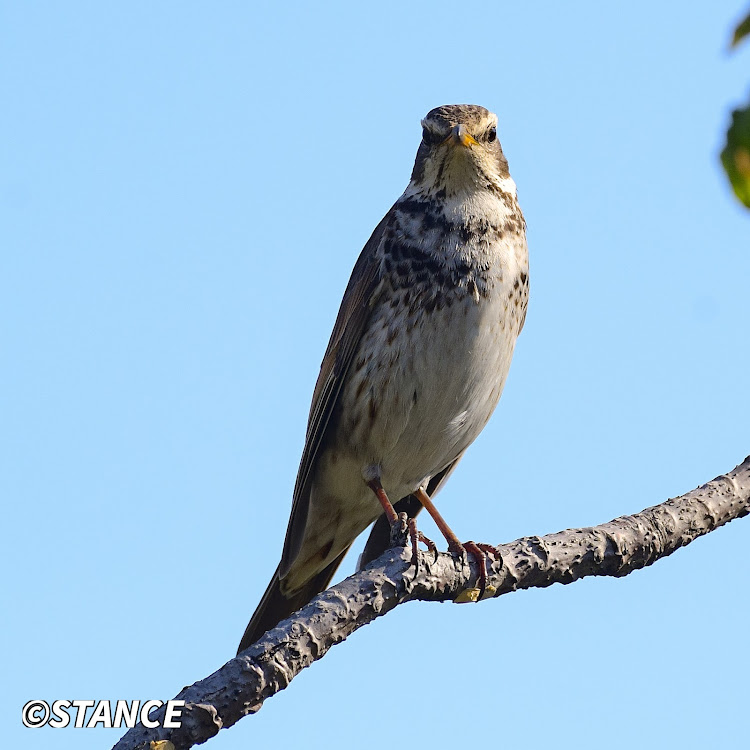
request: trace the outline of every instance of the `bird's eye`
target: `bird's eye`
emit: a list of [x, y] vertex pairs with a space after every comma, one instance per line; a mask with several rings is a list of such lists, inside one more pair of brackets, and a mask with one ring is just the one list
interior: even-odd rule
[[437, 139], [434, 133], [427, 128], [428, 127], [423, 126], [422, 131], [422, 139], [425, 145], [430, 146], [434, 144]]
[[495, 141], [497, 137], [497, 131], [495, 127], [492, 127], [487, 133], [486, 137], [488, 142], [490, 142], [490, 143]]

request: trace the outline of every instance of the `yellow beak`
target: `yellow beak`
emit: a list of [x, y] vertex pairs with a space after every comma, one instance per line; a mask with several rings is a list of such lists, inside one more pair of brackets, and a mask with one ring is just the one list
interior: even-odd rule
[[460, 124], [454, 127], [451, 132], [451, 136], [455, 143], [459, 143], [465, 147], [477, 144], [477, 142], [467, 131], [464, 125]]

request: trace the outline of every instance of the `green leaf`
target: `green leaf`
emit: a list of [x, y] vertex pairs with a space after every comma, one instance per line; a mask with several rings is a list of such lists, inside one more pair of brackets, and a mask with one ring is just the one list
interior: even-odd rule
[[736, 28], [733, 35], [731, 46], [734, 47], [746, 36], [750, 34], [750, 15], [748, 15]]
[[744, 205], [750, 208], [750, 105], [746, 108], [735, 110], [732, 114], [732, 123], [727, 133], [727, 143], [721, 154], [721, 160], [734, 191], [737, 196]]

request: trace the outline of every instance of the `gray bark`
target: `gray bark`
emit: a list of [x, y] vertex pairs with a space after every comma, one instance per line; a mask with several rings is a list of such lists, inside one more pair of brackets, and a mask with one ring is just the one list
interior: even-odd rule
[[[265, 700], [286, 687], [300, 671], [325, 655], [332, 646], [343, 641], [354, 631], [402, 603], [413, 600], [436, 601], [470, 600], [478, 578], [475, 562], [456, 558], [446, 553], [420, 552], [420, 568], [417, 574], [411, 564], [411, 548], [390, 549], [367, 568], [327, 590], [244, 652], [208, 677], [182, 690], [176, 698], [186, 701], [180, 729], [147, 729], [139, 725], [132, 729], [116, 744], [114, 750], [149, 749], [151, 740], [168, 739], [180, 750], [203, 742], [248, 714], [257, 713]], [[750, 455], [744, 462], [729, 472], [688, 493], [631, 516], [624, 516], [595, 527], [572, 529], [540, 537], [526, 537], [498, 547], [502, 558], [492, 562], [489, 573], [490, 596], [498, 596], [520, 589], [570, 583], [586, 576], [622, 576], [651, 564], [731, 520], [750, 514]], [[163, 709], [151, 715], [162, 720]]]

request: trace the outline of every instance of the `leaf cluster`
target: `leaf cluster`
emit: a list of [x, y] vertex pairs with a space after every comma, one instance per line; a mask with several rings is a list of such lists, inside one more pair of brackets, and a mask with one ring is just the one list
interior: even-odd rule
[[[746, 207], [750, 208], [750, 103], [743, 108], [735, 109], [732, 114], [732, 121], [727, 133], [726, 144], [720, 155], [721, 160], [735, 194]], [[746, 37], [750, 36], [750, 13], [735, 29], [731, 44], [732, 48], [737, 47]]]

